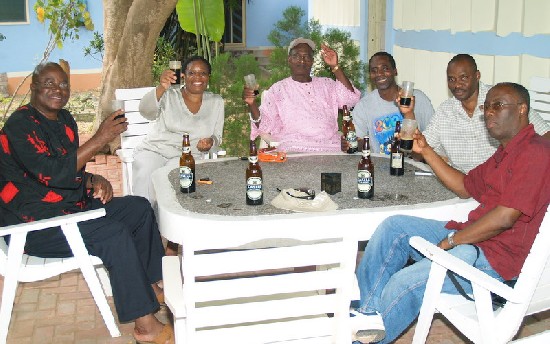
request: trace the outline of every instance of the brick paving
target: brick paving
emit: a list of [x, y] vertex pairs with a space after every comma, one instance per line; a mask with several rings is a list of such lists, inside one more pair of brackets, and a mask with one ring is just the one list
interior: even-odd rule
[[[135, 343], [132, 334], [134, 323], [118, 324], [123, 336], [116, 338], [111, 338], [86, 284], [80, 272], [70, 272], [41, 282], [27, 283], [20, 283], [17, 292], [8, 337], [7, 344], [31, 344], [64, 343], [94, 344], [105, 343], [114, 344]], [[121, 181], [121, 164], [118, 157], [110, 155], [97, 155], [86, 167], [90, 172], [104, 175], [113, 185], [114, 192], [117, 197], [122, 194]], [[436, 317], [431, 328], [427, 343], [434, 344], [453, 344], [470, 343], [467, 339], [460, 334], [443, 319]], [[550, 329], [550, 310], [525, 319], [525, 323], [520, 330], [519, 338]], [[411, 343], [414, 332], [414, 324], [394, 343], [399, 344]], [[169, 316], [166, 309], [162, 309], [157, 315], [161, 321], [166, 322]], [[114, 311], [113, 299], [109, 297], [109, 303]], [[3, 288], [3, 278], [0, 276], [0, 288]]]

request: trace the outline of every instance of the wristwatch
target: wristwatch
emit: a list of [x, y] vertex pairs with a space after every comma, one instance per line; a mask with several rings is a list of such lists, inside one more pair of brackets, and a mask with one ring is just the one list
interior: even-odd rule
[[447, 239], [448, 243], [452, 249], [454, 246], [455, 248], [456, 244], [454, 242], [453, 238], [456, 233], [457, 232], [453, 231], [451, 232], [447, 235]]

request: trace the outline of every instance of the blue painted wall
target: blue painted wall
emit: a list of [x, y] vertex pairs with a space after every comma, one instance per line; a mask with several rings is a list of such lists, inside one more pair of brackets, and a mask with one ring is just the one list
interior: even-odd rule
[[[35, 65], [41, 60], [44, 51], [49, 38], [47, 26], [37, 21], [33, 7], [37, 0], [28, 0], [29, 10], [29, 24], [5, 25], [0, 25], [0, 32], [7, 38], [0, 42], [0, 72], [22, 72], [27, 73], [33, 70]], [[65, 60], [69, 61], [72, 70], [98, 69], [102, 67], [102, 63], [90, 57], [85, 57], [83, 52], [84, 48], [88, 46], [93, 37], [93, 32], [87, 30], [83, 28], [79, 32], [80, 39], [73, 41], [66, 41], [62, 49], [55, 48], [48, 60], [57, 61], [61, 58]], [[102, 1], [88, 1], [88, 7], [96, 31], [103, 32], [103, 12]]]
[[499, 36], [494, 32], [458, 32], [453, 34], [449, 31], [434, 31], [430, 30], [416, 31], [412, 31], [394, 30], [392, 26], [393, 20], [393, 12], [394, 0], [389, 0], [387, 4], [386, 47], [387, 51], [392, 52], [392, 47], [396, 45], [407, 48], [441, 52], [456, 53], [464, 53], [486, 55], [517, 56], [517, 55], [526, 54], [542, 58], [550, 58], [550, 35], [546, 34], [541, 34], [528, 37], [524, 36], [520, 33], [512, 33], [504, 37]]
[[305, 12], [304, 20], [308, 20], [308, 0], [250, 0], [246, 5], [246, 47], [254, 47], [271, 46], [273, 45], [267, 38], [270, 31], [274, 28], [274, 24], [283, 18], [282, 15], [284, 10], [290, 6], [297, 6], [302, 8]]
[[[0, 43], [0, 72], [4, 72], [20, 74], [26, 74], [31, 71], [41, 58], [49, 37], [46, 25], [39, 23], [32, 8], [37, 0], [29, 0], [29, 24], [5, 25], [0, 25], [0, 32], [7, 38]], [[306, 12], [305, 18], [308, 18], [307, 11], [308, 0], [250, 0], [246, 5], [246, 45], [253, 47], [273, 45], [268, 41], [267, 36], [276, 22], [282, 19], [282, 12], [288, 7], [294, 5], [303, 8]], [[66, 41], [63, 48], [54, 50], [49, 60], [56, 61], [61, 58], [70, 62], [72, 70], [96, 70], [102, 68], [102, 63], [90, 57], [85, 57], [83, 51], [93, 37], [93, 32], [84, 29], [79, 31], [80, 39], [73, 41]], [[88, 1], [88, 8], [95, 26], [95, 31], [103, 33], [103, 9], [101, 0]]]

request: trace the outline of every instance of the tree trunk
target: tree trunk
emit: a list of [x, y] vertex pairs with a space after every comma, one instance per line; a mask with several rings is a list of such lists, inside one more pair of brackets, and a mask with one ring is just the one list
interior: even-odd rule
[[[104, 45], [105, 49], [103, 62], [102, 79], [102, 85], [96, 119], [95, 127], [97, 128], [103, 119], [110, 114], [110, 102], [115, 96], [115, 89], [120, 88], [128, 88], [152, 86], [152, 63], [157, 40], [160, 32], [169, 16], [175, 8], [177, 0], [103, 0], [104, 12]], [[120, 146], [120, 139], [109, 143], [108, 151], [112, 153]]]

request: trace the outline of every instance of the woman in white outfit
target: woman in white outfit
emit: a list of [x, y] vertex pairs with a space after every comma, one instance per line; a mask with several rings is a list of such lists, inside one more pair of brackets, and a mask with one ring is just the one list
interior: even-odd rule
[[176, 74], [171, 70], [165, 70], [160, 77], [160, 85], [145, 95], [140, 102], [139, 110], [145, 118], [156, 121], [146, 138], [135, 150], [133, 168], [133, 190], [135, 195], [142, 196], [150, 200], [152, 188], [151, 175], [154, 170], [165, 165], [170, 161], [179, 158], [181, 154], [182, 136], [184, 132], [189, 133], [192, 152], [195, 157], [221, 144], [224, 122], [224, 102], [221, 96], [207, 91], [208, 84], [211, 71], [211, 65], [205, 58], [194, 56], [186, 60], [182, 66], [182, 86], [174, 89], [173, 84], [176, 80]]

